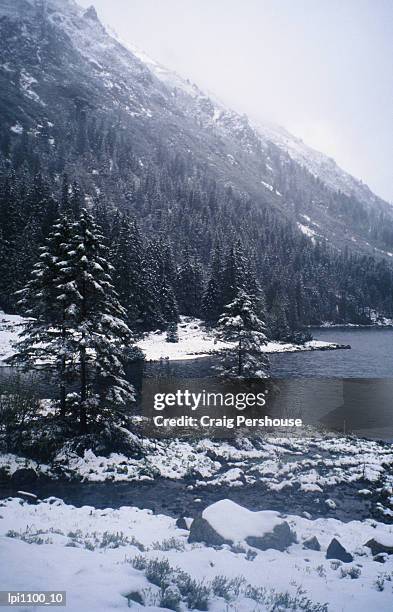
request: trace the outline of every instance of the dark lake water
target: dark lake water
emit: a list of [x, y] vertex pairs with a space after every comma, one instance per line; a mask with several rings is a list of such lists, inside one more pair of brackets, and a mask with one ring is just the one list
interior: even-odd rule
[[[312, 329], [314, 339], [352, 345], [350, 350], [316, 351], [270, 355], [272, 377], [279, 379], [278, 398], [272, 406], [271, 415], [301, 417], [305, 423], [345, 432], [352, 432], [358, 435], [386, 440], [393, 440], [393, 329], [330, 328], [326, 329]], [[139, 393], [146, 378], [205, 379], [212, 376], [213, 357], [193, 360], [172, 362], [151, 362], [130, 365], [127, 370], [128, 377]], [[32, 386], [43, 397], [54, 397], [55, 391], [45, 375], [35, 374], [24, 378], [24, 384]], [[10, 368], [0, 368], [0, 387], [16, 373]]]
[[325, 351], [320, 351], [286, 354], [277, 354], [270, 356], [272, 376], [283, 377], [327, 377], [350, 378], [393, 378], [393, 329], [363, 328], [321, 328], [311, 330], [314, 339], [337, 343], [351, 346], [351, 350]]

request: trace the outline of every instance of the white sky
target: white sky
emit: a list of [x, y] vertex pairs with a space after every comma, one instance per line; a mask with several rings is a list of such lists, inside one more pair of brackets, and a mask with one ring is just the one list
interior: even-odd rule
[[121, 38], [140, 48], [153, 58], [216, 95], [226, 104], [257, 119], [266, 119], [281, 124], [308, 144], [333, 157], [339, 165], [367, 183], [380, 196], [393, 202], [393, 0], [77, 0], [84, 6], [94, 5], [103, 22], [111, 26]]

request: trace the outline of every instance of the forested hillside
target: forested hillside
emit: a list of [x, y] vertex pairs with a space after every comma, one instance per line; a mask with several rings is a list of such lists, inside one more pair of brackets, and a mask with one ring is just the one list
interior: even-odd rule
[[107, 33], [92, 8], [85, 12], [71, 1], [7, 0], [0, 6], [0, 152], [0, 307], [11, 312], [17, 309], [14, 292], [25, 285], [40, 248], [61, 211], [76, 217], [84, 206], [91, 210], [102, 228], [115, 272], [116, 288], [127, 311], [129, 326], [141, 331], [164, 327], [180, 314], [195, 315], [214, 324], [240, 284], [257, 297], [262, 310], [266, 311], [270, 336], [276, 338], [291, 337], [300, 327], [325, 321], [368, 323], [371, 309], [389, 317], [393, 312], [393, 278], [390, 252], [393, 248], [393, 213], [389, 205], [336, 168], [338, 190], [332, 189], [332, 172], [317, 177], [306, 164], [302, 164], [242, 117], [217, 106], [196, 88], [179, 79], [159, 78], [151, 69]]

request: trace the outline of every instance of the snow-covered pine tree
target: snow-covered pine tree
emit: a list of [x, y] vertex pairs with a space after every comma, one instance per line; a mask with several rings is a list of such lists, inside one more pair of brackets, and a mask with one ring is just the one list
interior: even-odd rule
[[180, 312], [186, 315], [198, 317], [201, 315], [201, 305], [203, 290], [203, 269], [196, 256], [191, 257], [187, 249], [182, 263], [179, 267], [177, 282], [177, 289], [176, 293]]
[[177, 343], [179, 340], [178, 334], [177, 323], [175, 322], [169, 322], [167, 328], [166, 341], [169, 343]]
[[219, 357], [220, 365], [216, 368], [222, 377], [232, 379], [268, 378], [268, 359], [262, 349], [266, 343], [265, 324], [257, 315], [255, 311], [252, 299], [248, 294], [241, 290], [235, 299], [225, 307], [224, 312], [218, 321], [217, 330], [219, 339], [233, 344], [222, 351]]
[[68, 254], [67, 250], [71, 240], [73, 228], [68, 218], [65, 214], [58, 220], [40, 252], [39, 260], [33, 268], [30, 280], [22, 291], [18, 292], [19, 306], [24, 314], [29, 317], [18, 344], [16, 353], [11, 360], [21, 365], [34, 366], [38, 362], [44, 367], [55, 374], [59, 387], [60, 413], [63, 418], [66, 414], [66, 387], [68, 371], [72, 363], [72, 356], [67, 345], [70, 338], [72, 323], [71, 319], [74, 314], [72, 303], [72, 295], [74, 288], [70, 274]]
[[160, 297], [160, 301], [161, 311], [164, 319], [166, 323], [177, 323], [179, 320], [179, 313], [176, 298], [174, 292], [172, 288], [168, 282], [165, 276], [164, 277], [161, 284]]
[[226, 256], [222, 278], [223, 304], [229, 304], [236, 298], [241, 290], [246, 291], [247, 289], [247, 282], [246, 261], [240, 240], [239, 240], [230, 247]]
[[87, 433], [90, 421], [100, 425], [115, 421], [128, 402], [134, 399], [133, 388], [126, 380], [123, 365], [124, 350], [132, 344], [132, 336], [130, 330], [124, 321], [126, 314], [124, 309], [120, 304], [112, 282], [113, 267], [108, 263], [108, 251], [99, 227], [87, 210], [82, 210], [79, 221], [74, 224], [74, 233], [68, 251], [72, 279], [73, 307], [73, 333], [70, 344], [72, 352], [78, 359], [77, 365], [80, 385], [79, 400], [79, 417], [80, 433]]
[[114, 283], [120, 302], [125, 309], [126, 313], [126, 320], [128, 325], [139, 329], [143, 328], [146, 275], [143, 264], [143, 246], [139, 231], [135, 222], [125, 216], [119, 222], [118, 234], [114, 236], [111, 256], [111, 260], [115, 266]]
[[219, 245], [217, 245], [214, 250], [210, 266], [210, 276], [205, 290], [203, 295], [202, 304], [202, 315], [207, 322], [212, 324], [216, 323], [223, 310], [223, 266], [221, 249]]

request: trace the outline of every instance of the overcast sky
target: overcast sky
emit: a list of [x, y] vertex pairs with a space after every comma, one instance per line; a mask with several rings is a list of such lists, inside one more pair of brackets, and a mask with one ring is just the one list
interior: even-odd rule
[[121, 38], [136, 46], [158, 61], [213, 93], [234, 109], [257, 119], [267, 119], [280, 124], [312, 146], [333, 157], [342, 167], [367, 183], [379, 195], [393, 202], [393, 0], [77, 0], [84, 6], [94, 4], [103, 22], [111, 26]]

